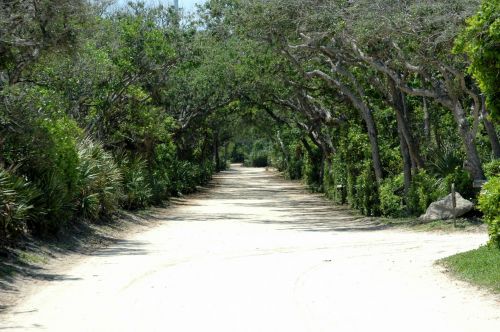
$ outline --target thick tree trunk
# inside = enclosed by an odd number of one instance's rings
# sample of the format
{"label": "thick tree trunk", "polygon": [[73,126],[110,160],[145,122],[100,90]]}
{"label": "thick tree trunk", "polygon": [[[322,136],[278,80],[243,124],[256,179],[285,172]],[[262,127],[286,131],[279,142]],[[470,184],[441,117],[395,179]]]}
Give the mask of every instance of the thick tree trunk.
{"label": "thick tree trunk", "polygon": [[483,96],[481,113],[484,126],[485,126],[486,131],[489,138],[493,156],[496,160],[500,158],[500,143],[493,123],[488,120],[488,113],[486,109],[486,105],[484,96]]}
{"label": "thick tree trunk", "polygon": [[396,88],[395,84],[390,84],[391,91],[393,104],[396,114],[397,123],[398,129],[398,134],[400,142],[400,149],[403,161],[404,187],[404,194],[405,198],[407,197],[411,186],[412,178],[412,160],[406,138],[404,134],[403,124],[405,123],[402,111],[404,112],[404,106],[402,103],[403,94]]}
{"label": "thick tree trunk", "polygon": [[467,158],[465,168],[469,170],[474,180],[484,180],[485,176],[482,167],[482,165],[473,136],[468,123],[466,117],[465,113],[459,101],[456,101],[453,110],[453,114],[458,127],[458,131],[462,140],[465,150]]}

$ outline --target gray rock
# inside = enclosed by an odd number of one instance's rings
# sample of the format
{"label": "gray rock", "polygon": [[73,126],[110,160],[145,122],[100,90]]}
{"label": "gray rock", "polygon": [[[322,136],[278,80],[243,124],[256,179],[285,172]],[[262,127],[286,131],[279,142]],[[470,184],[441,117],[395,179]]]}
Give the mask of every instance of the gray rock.
{"label": "gray rock", "polygon": [[[430,204],[426,211],[427,212],[418,218],[423,221],[427,221],[444,220],[453,218],[452,195],[450,194],[445,197],[437,201]],[[474,204],[471,202],[465,199],[457,192],[456,195],[456,200],[455,217],[459,217],[463,215],[472,210]]]}

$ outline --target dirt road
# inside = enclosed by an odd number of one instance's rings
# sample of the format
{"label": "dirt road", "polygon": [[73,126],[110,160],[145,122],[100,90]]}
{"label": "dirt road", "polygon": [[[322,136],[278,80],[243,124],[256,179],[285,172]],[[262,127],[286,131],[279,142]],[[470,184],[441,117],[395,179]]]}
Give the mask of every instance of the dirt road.
{"label": "dirt road", "polygon": [[212,331],[216,332],[371,331],[500,331],[500,305],[498,299],[463,283],[451,280],[432,264],[436,259],[477,247],[486,241],[486,235],[421,233],[393,230],[380,230],[378,226],[357,220],[345,210],[332,207],[321,197],[307,193],[297,184],[282,180],[273,173],[262,170],[236,167],[218,177],[215,187],[172,208],[163,210],[159,225],[129,237],[80,261],[54,281],[41,283],[19,304],[0,318],[0,330],[13,331]]}

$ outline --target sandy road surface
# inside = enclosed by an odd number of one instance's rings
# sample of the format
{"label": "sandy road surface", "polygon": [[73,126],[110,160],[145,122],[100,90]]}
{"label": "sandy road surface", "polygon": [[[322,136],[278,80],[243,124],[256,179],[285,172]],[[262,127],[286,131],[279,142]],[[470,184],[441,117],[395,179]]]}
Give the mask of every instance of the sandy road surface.
{"label": "sandy road surface", "polygon": [[44,283],[0,319],[0,330],[15,331],[45,330],[50,331],[230,331],[275,332],[314,331],[500,331],[500,305],[498,299],[459,282],[451,280],[432,264],[437,259],[461,251],[474,248],[486,241],[485,234],[434,234],[389,230],[377,230],[377,226],[357,221],[346,212],[332,207],[318,196],[307,194],[299,185],[279,179],[273,172],[235,167],[219,177],[214,188],[171,209],[166,209],[159,226],[134,235],[79,262],[56,281]]}

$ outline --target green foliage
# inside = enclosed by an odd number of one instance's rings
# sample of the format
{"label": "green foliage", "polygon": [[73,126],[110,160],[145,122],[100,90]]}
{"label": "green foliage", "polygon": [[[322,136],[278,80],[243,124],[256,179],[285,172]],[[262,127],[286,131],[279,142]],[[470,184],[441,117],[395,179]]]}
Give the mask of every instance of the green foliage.
{"label": "green foliage", "polygon": [[322,173],[324,165],[323,164],[322,151],[317,147],[313,146],[309,144],[309,148],[306,153],[304,159],[302,172],[304,180],[309,186],[312,191],[318,192],[323,190],[322,188],[323,182]]}
{"label": "green foliage", "polygon": [[251,162],[251,166],[254,167],[267,167],[269,164],[268,159],[268,155],[262,152],[261,152],[250,156]]}
{"label": "green foliage", "polygon": [[330,199],[337,204],[344,204],[347,199],[347,178],[346,165],[342,161],[339,156],[340,155],[335,155],[331,160],[326,162],[325,167],[325,172],[323,182],[323,188],[326,196]]}
{"label": "green foliage", "polygon": [[14,175],[2,168],[0,171],[0,241],[15,237],[25,232],[27,225],[27,220],[31,218],[33,207],[32,203],[34,199],[38,194],[37,190],[33,188],[30,184],[23,179]]}
{"label": "green foliage", "polygon": [[470,72],[478,82],[481,89],[487,98],[487,105],[491,111],[491,115],[498,121],[500,118],[500,77],[500,53],[498,49],[500,41],[500,18],[498,14],[500,11],[500,2],[497,0],[483,0],[481,7],[477,14],[471,17],[467,21],[467,26],[456,41],[455,52],[462,52],[466,54],[471,62],[469,68]]}
{"label": "green foliage", "polygon": [[145,161],[139,157],[129,157],[124,153],[120,153],[117,158],[119,167],[123,177],[123,195],[121,199],[121,204],[125,209],[132,210],[146,207],[151,203],[153,194],[147,179],[147,166]]}
{"label": "green foliage", "polygon": [[456,167],[454,171],[449,174],[444,178],[442,183],[441,188],[443,192],[450,192],[452,184],[455,184],[456,191],[460,193],[463,197],[470,200],[474,200],[477,195],[476,191],[473,187],[473,180],[471,176],[468,172],[464,170],[460,167]]}
{"label": "green foliage", "polygon": [[371,161],[367,160],[362,163],[361,173],[352,182],[354,187],[352,191],[352,195],[353,206],[360,210],[363,214],[371,216],[378,215],[380,214],[379,191],[371,163]]}
{"label": "green foliage", "polygon": [[231,151],[230,155],[230,159],[232,163],[243,163],[245,160],[245,148],[242,143],[237,142],[231,146],[230,152]]}
{"label": "green foliage", "polygon": [[484,219],[488,225],[488,231],[490,238],[489,244],[500,249],[500,176],[490,177],[487,183],[483,187],[479,199],[479,208],[484,215]]}
{"label": "green foliage", "polygon": [[432,150],[428,152],[428,159],[430,159],[429,165],[429,169],[431,173],[437,177],[445,177],[449,174],[456,172],[457,168],[462,168],[464,157],[460,147],[453,142]]}
{"label": "green foliage", "polygon": [[172,165],[172,194],[174,195],[187,194],[196,191],[196,185],[203,184],[210,178],[214,168],[212,163],[207,163],[200,165],[187,161],[182,161],[176,160]]}
{"label": "green foliage", "polygon": [[20,170],[25,174],[42,193],[34,202],[34,218],[28,222],[28,226],[34,233],[45,235],[58,232],[73,215],[75,210],[74,201],[78,191],[79,174],[78,169],[79,164],[77,144],[77,140],[81,132],[75,122],[67,117],[63,116],[59,118],[49,118],[41,119],[32,125],[39,139],[34,145],[28,145],[28,159],[21,162]]}
{"label": "green foliage", "polygon": [[266,167],[270,165],[270,149],[269,142],[265,140],[261,139],[252,142],[251,148],[249,152],[248,151],[246,156],[244,165],[252,167]]}
{"label": "green foliage", "polygon": [[414,174],[408,195],[407,204],[409,209],[413,214],[418,215],[422,214],[432,202],[444,197],[449,192],[449,188],[445,188],[443,185],[443,181],[430,175],[425,170],[421,170],[415,174]]}
{"label": "green foliage", "polygon": [[403,217],[407,212],[405,208],[403,200],[404,196],[404,180],[402,174],[391,178],[388,178],[384,180],[380,187],[380,209],[382,214],[386,216],[397,217]]}
{"label": "green foliage", "polygon": [[484,167],[485,173],[488,178],[500,176],[500,159],[496,159],[488,163],[484,164]]}
{"label": "green foliage", "polygon": [[[452,182],[463,195],[473,198],[472,179],[463,167],[471,152],[456,142],[473,136],[483,158],[491,154],[483,126],[464,134],[469,116],[458,120],[449,105],[457,98],[464,109],[470,109],[476,89],[465,71],[467,59],[450,54],[452,44],[466,17],[476,10],[477,0],[412,1],[408,2],[375,0],[310,2],[291,0],[252,1],[208,0],[196,18],[183,17],[165,7],[131,3],[124,9],[106,10],[105,2],[43,0],[34,10],[24,11],[21,0],[0,4],[0,73],[0,164],[3,171],[6,206],[13,206],[12,215],[4,211],[6,235],[29,229],[35,234],[56,233],[65,223],[82,218],[94,221],[111,217],[118,208],[137,209],[162,202],[172,196],[191,192],[211,179],[213,172],[224,169],[226,160],[262,167],[272,164],[292,179],[300,179],[340,204],[346,200],[363,214],[400,216],[421,213],[429,203],[447,193]],[[478,80],[496,117],[498,100],[498,0],[485,0],[480,12],[468,20],[468,26],[456,43],[456,51],[466,53],[472,62],[470,72]],[[423,165],[412,165],[413,178],[408,194],[403,193],[403,159],[397,119],[405,123]],[[397,77],[406,88],[402,116],[396,117],[392,92],[386,86]],[[379,149],[383,180],[374,178],[375,152]],[[496,161],[485,168],[490,178],[499,175]],[[423,133],[424,114],[430,114],[430,131]],[[331,75],[331,80],[310,76],[312,72]],[[426,102],[411,90],[426,92]],[[416,166],[425,170],[415,173]],[[305,44],[309,47],[288,47]]]}
{"label": "green foliage", "polygon": [[102,144],[94,141],[90,138],[84,138],[78,145],[79,169],[79,179],[78,186],[79,190],[77,200],[78,215],[86,219],[93,221],[103,218],[110,217],[118,208],[122,193],[122,174],[111,153],[105,151]]}

